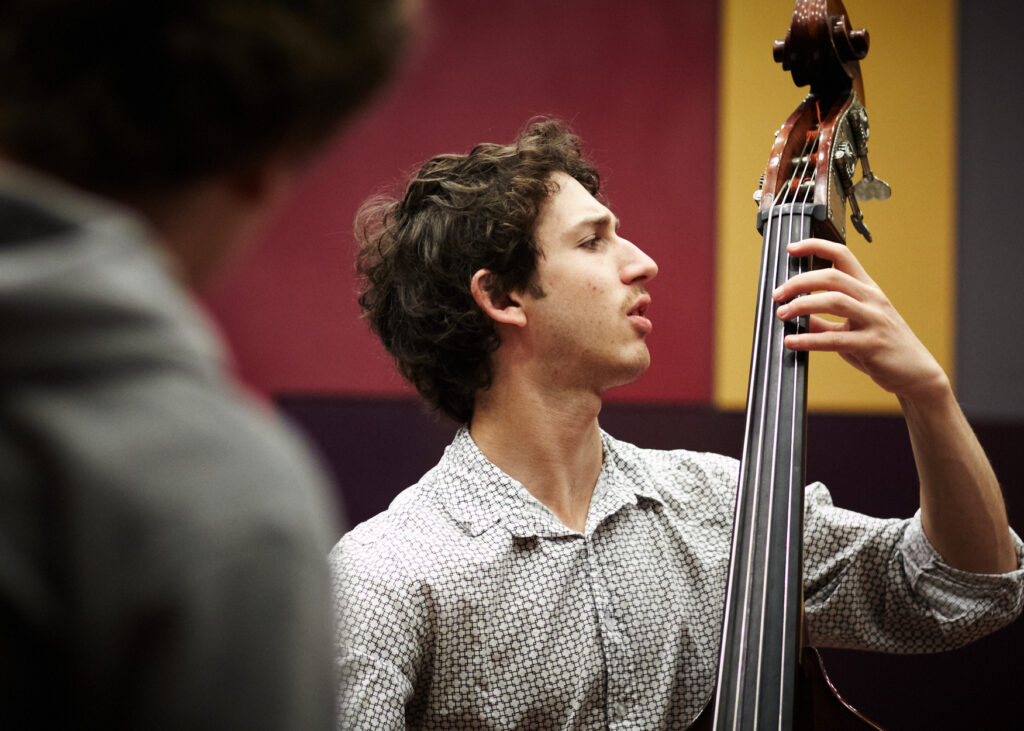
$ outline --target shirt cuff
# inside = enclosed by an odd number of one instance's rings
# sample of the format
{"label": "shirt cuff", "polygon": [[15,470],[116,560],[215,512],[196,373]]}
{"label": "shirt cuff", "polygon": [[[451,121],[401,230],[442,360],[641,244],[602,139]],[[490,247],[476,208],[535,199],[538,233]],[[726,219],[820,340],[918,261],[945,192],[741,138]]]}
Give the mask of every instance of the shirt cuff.
{"label": "shirt cuff", "polygon": [[[966,571],[949,566],[930,542],[924,532],[919,510],[908,523],[900,545],[906,578],[916,593],[945,608],[947,615],[960,615],[973,603],[988,604],[989,608],[1015,616],[1020,613],[1024,601],[1024,545],[1018,535],[1011,529],[1011,534],[1017,559],[1017,570],[1001,574],[985,574]],[[974,612],[980,608],[974,605]]]}

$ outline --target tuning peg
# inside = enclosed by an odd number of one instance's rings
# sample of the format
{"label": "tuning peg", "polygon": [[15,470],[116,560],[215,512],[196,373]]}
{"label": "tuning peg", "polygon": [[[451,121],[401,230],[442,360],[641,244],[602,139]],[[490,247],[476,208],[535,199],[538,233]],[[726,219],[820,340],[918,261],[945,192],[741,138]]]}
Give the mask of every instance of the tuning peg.
{"label": "tuning peg", "polygon": [[[871,235],[863,221],[863,217],[858,204],[852,179],[856,164],[856,155],[848,143],[842,141],[836,148],[834,155],[835,170],[837,174],[846,198],[850,205],[851,211],[851,221],[856,230],[862,234],[868,242],[872,241]],[[882,181],[878,180],[883,185]]]}
{"label": "tuning peg", "polygon": [[853,213],[851,213],[851,222],[856,230],[861,233],[868,242],[872,242],[872,237],[869,231],[863,221],[863,218],[859,210],[860,209],[855,209]]}
{"label": "tuning peg", "polygon": [[758,189],[754,192],[753,197],[755,203],[756,203],[759,207],[763,196],[763,188],[765,180],[765,175],[763,172],[760,177],[759,185]]}
{"label": "tuning peg", "polygon": [[854,194],[857,200],[863,201],[876,200],[887,200],[891,195],[891,187],[884,181],[874,175],[869,164],[867,143],[870,133],[866,110],[861,106],[856,106],[849,114],[851,137],[861,164],[862,178],[854,188]]}
{"label": "tuning peg", "polygon": [[[891,188],[886,182],[870,173],[870,167],[867,172],[854,186],[854,194],[857,200],[861,201],[880,200],[887,200],[891,195]],[[862,160],[862,167],[867,167],[867,160],[866,157]]]}
{"label": "tuning peg", "polygon": [[832,29],[832,39],[840,59],[844,62],[848,62],[863,59],[867,54],[870,43],[869,33],[864,29],[850,29],[848,25],[848,18],[844,15],[834,19]]}

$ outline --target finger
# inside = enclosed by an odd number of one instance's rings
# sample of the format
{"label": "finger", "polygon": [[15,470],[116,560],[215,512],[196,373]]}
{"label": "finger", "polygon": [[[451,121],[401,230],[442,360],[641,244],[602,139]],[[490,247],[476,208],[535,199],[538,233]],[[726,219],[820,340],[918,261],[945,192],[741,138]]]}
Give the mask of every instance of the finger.
{"label": "finger", "polygon": [[795,298],[777,308],[777,316],[784,321],[805,315],[820,315],[825,314],[860,322],[865,319],[865,309],[861,302],[845,293],[834,291],[824,291]]}
{"label": "finger", "polygon": [[831,261],[836,268],[858,279],[863,279],[870,281],[866,271],[851,250],[846,246],[839,243],[817,238],[810,238],[789,244],[787,250],[790,255],[799,257],[812,256]]}
{"label": "finger", "polygon": [[824,318],[813,315],[808,318],[808,327],[807,332],[814,333],[837,331],[845,331],[849,330],[849,320],[838,321],[828,320]]}
{"label": "finger", "polygon": [[818,291],[832,291],[841,292],[858,300],[865,300],[869,298],[872,290],[872,285],[861,281],[844,272],[831,268],[805,272],[794,276],[775,289],[772,293],[773,299],[778,302],[784,302],[795,298],[801,294],[808,294]]}
{"label": "finger", "polygon": [[787,335],[784,339],[784,344],[786,348],[793,350],[824,352],[850,353],[857,350],[857,339],[859,334],[843,329],[829,329],[825,331],[793,334]]}

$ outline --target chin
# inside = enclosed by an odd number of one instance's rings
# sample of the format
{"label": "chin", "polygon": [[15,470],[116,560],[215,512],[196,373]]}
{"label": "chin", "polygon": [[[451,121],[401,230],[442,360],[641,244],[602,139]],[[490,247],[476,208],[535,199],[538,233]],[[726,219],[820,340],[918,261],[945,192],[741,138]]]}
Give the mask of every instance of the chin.
{"label": "chin", "polygon": [[644,345],[641,352],[637,354],[634,364],[635,374],[632,380],[635,380],[644,374],[651,364],[651,358],[650,353],[645,344]]}
{"label": "chin", "polygon": [[618,375],[610,384],[607,388],[612,388],[627,385],[640,379],[650,365],[650,357],[646,352],[643,358],[622,368]]}

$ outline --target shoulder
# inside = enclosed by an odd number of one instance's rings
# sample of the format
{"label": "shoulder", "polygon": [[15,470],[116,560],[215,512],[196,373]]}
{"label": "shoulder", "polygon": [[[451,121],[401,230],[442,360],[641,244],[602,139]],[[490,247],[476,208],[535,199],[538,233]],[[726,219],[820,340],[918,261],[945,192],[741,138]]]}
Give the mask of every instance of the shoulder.
{"label": "shoulder", "polygon": [[344,576],[349,583],[382,581],[395,589],[404,583],[447,571],[458,556],[471,549],[474,537],[465,531],[432,496],[429,489],[430,472],[420,482],[402,491],[385,511],[361,523],[344,535],[329,554],[329,562],[336,577]]}
{"label": "shoulder", "polygon": [[[323,558],[335,534],[329,495],[319,469],[289,428],[235,386],[225,366],[217,333],[162,261],[139,223],[104,213],[65,226],[37,224],[40,239],[0,247],[0,409],[4,427],[0,434],[0,532],[9,548],[3,560],[28,587],[43,634],[70,642],[69,627],[96,639],[100,654],[82,656],[82,669],[151,666],[158,670],[202,656],[203,663],[184,662],[193,681],[206,673],[220,681],[243,669],[246,678],[271,681],[285,668],[327,676],[330,626],[327,573]],[[173,658],[153,647],[143,653],[124,628],[157,623],[185,650]]]}
{"label": "shoulder", "polygon": [[146,378],[144,384],[119,386],[118,404],[113,407],[108,399],[100,399],[120,423],[108,433],[120,439],[119,456],[104,453],[102,447],[82,449],[81,436],[94,418],[95,403],[81,405],[74,434],[63,431],[64,442],[74,453],[71,460],[80,464],[81,486],[92,490],[103,484],[103,496],[110,499],[115,510],[119,504],[158,531],[166,526],[174,540],[193,540],[211,550],[244,552],[259,544],[283,553],[293,552],[323,558],[335,535],[335,507],[325,474],[298,434],[266,404],[255,401],[229,383],[214,384],[171,371],[163,377]]}
{"label": "shoulder", "polygon": [[[63,504],[82,507],[69,518],[75,521],[99,521],[109,537],[128,534],[144,536],[156,553],[179,546],[167,556],[221,549],[266,538],[328,550],[333,532],[326,481],[304,446],[274,414],[241,391],[227,371],[220,338],[186,291],[174,279],[141,223],[105,210],[41,240],[3,250],[0,272],[0,331],[6,345],[0,359],[7,450],[17,454],[17,480],[50,493]],[[100,524],[87,530],[100,539]]]}
{"label": "shoulder", "polygon": [[432,469],[415,485],[400,493],[386,511],[362,523],[342,537],[328,557],[338,604],[351,611],[377,613],[376,604],[389,604],[410,612],[430,601],[436,611],[457,603],[460,593],[474,590],[493,579],[493,572],[505,566],[513,547],[513,536],[499,521],[484,528],[453,514],[444,499],[439,498],[436,482],[444,478]]}
{"label": "shoulder", "polygon": [[[386,511],[358,525],[342,537],[328,556],[336,614],[340,617],[340,645],[346,653],[353,648],[376,657],[404,656],[413,647],[429,644],[428,639],[448,614],[457,594],[474,586],[474,568],[500,531],[494,531],[482,536],[474,535],[452,519],[420,482],[401,493]],[[405,667],[408,662],[395,660],[396,664]]]}
{"label": "shoulder", "polygon": [[739,466],[737,459],[715,453],[691,451],[683,449],[666,450],[643,448],[605,434],[605,439],[609,454],[620,469],[639,473],[661,494],[669,496],[695,492],[714,495],[724,494],[734,498]]}
{"label": "shoulder", "polygon": [[692,534],[697,530],[730,531],[735,506],[738,465],[736,460],[723,455],[679,449],[675,450],[648,449],[610,438],[606,438],[607,455],[614,461],[614,469],[638,496],[645,497],[660,505],[660,509],[673,525],[688,526],[686,530]]}

